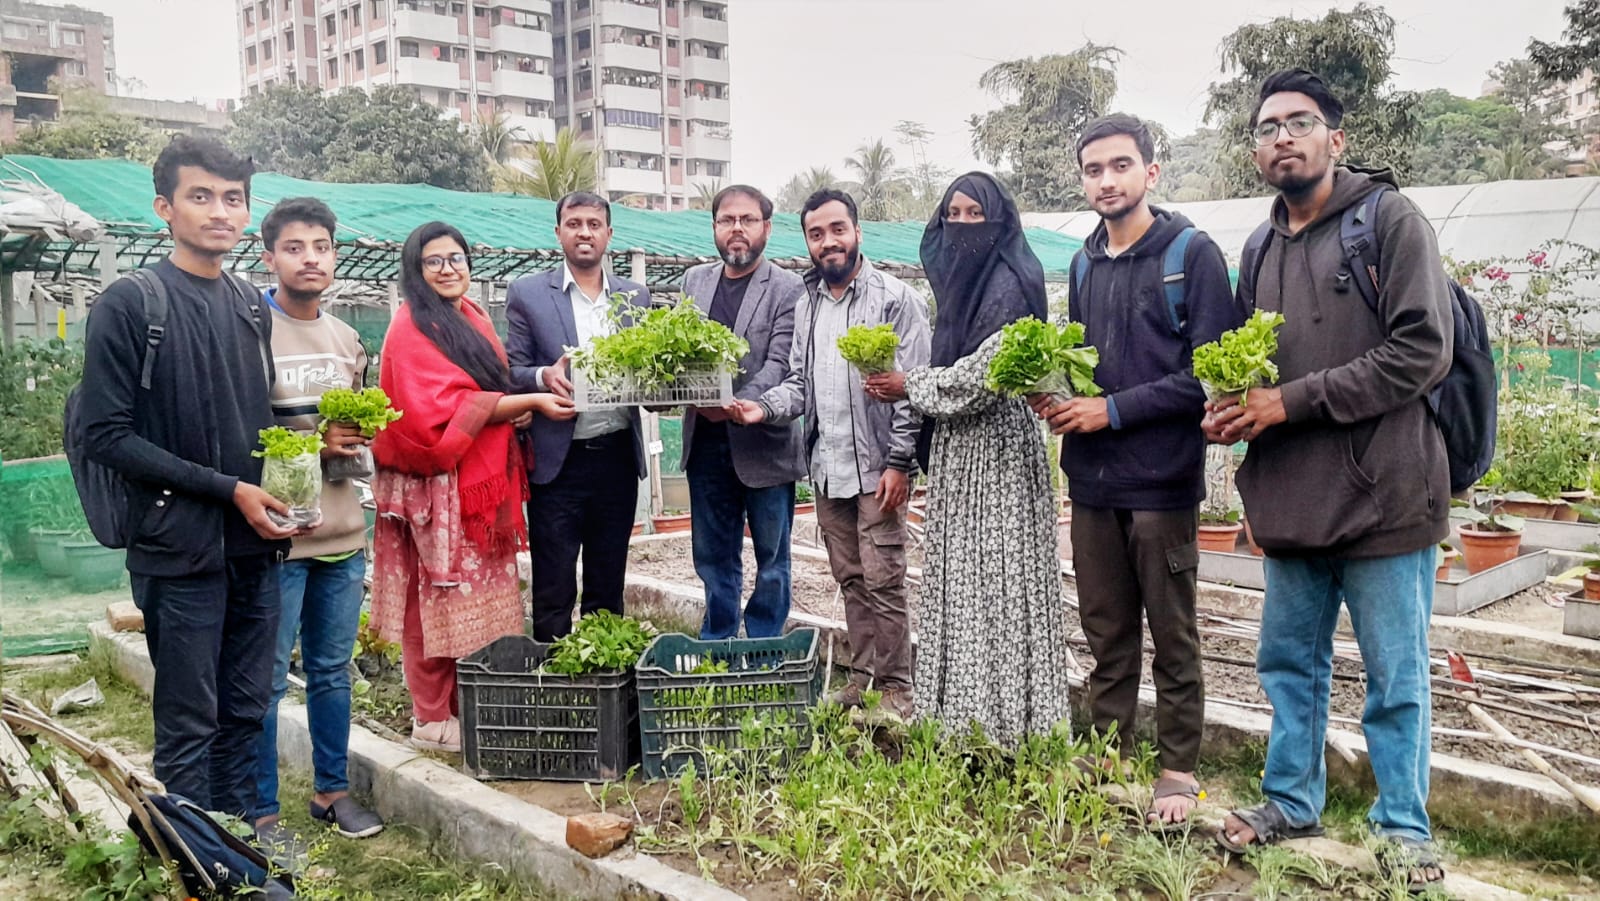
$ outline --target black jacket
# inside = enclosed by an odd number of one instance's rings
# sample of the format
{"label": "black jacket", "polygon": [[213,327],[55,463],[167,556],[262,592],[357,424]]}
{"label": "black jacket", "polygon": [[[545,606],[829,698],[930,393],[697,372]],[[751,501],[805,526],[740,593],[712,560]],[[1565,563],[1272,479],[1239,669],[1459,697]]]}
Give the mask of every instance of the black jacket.
{"label": "black jacket", "polygon": [[[270,319],[258,292],[244,293],[191,276],[165,260],[150,268],[167,286],[170,306],[148,393],[139,387],[147,336],[143,296],[129,279],[116,282],[94,302],[86,326],[86,355],[80,408],[86,425],[85,448],[90,458],[116,471],[128,481],[130,494],[128,568],[134,574],[168,577],[220,572],[228,556],[286,553],[289,543],[259,538],[232,501],[239,479],[259,485],[261,465],[248,451],[257,445],[257,431],[274,425],[269,392],[273,377],[271,356],[262,354],[262,340],[270,340]],[[236,405],[239,434],[222,441],[219,404]]]}
{"label": "black jacket", "polygon": [[1200,429],[1205,396],[1192,371],[1192,349],[1241,324],[1244,318],[1230,287],[1226,262],[1217,245],[1203,232],[1195,233],[1185,254],[1185,305],[1189,316],[1182,335],[1174,331],[1163,285],[1162,256],[1169,243],[1191,222],[1180,214],[1153,209],[1157,220],[1135,245],[1114,258],[1106,253],[1107,233],[1103,222],[1084,244],[1090,263],[1081,293],[1075,279],[1069,288],[1070,318],[1085,325],[1087,343],[1099,349],[1095,381],[1106,392],[1113,425],[1096,433],[1064,435],[1061,462],[1072,501],[1090,506],[1150,510],[1179,509],[1195,505],[1204,497],[1204,439]]}

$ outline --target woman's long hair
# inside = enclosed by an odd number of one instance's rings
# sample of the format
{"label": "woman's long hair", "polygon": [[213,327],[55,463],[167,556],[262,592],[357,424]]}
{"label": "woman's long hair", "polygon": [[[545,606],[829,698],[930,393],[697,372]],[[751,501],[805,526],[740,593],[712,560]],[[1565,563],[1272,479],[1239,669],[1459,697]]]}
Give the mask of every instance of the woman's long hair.
{"label": "woman's long hair", "polygon": [[467,257],[469,270],[472,261],[469,246],[461,232],[450,224],[434,221],[418,227],[409,236],[403,246],[399,282],[400,293],[409,305],[410,316],[420,332],[429,338],[449,360],[464,371],[485,391],[509,392],[511,386],[508,368],[490,342],[464,315],[436,292],[423,276],[422,250],[427,244],[441,237],[453,238]]}

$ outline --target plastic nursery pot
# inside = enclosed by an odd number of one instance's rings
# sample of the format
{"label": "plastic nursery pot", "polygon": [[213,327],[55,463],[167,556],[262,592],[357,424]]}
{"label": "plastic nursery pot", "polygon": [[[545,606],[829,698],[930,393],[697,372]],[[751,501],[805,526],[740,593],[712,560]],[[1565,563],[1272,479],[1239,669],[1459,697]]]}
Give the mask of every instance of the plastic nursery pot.
{"label": "plastic nursery pot", "polygon": [[1436,570],[1436,581],[1444,581],[1448,580],[1450,572],[1454,565],[1461,555],[1461,552],[1452,548],[1443,552],[1443,557]]}
{"label": "plastic nursery pot", "polygon": [[84,541],[73,540],[62,543],[62,548],[71,571],[70,576],[74,589],[84,592],[106,591],[119,587],[123,582],[125,574],[125,550],[107,548],[92,540]]}
{"label": "plastic nursery pot", "polygon": [[1198,526],[1198,545],[1201,550],[1231,553],[1235,551],[1239,535],[1244,529],[1243,523],[1203,523]]}
{"label": "plastic nursery pot", "polygon": [[1522,536],[1520,531],[1513,532],[1480,530],[1463,526],[1458,529],[1466,565],[1470,574],[1477,574],[1493,567],[1510,561],[1518,555]]}
{"label": "plastic nursery pot", "polygon": [[1592,570],[1585,574],[1583,581],[1583,586],[1585,599],[1590,600],[1600,601],[1600,571]]}
{"label": "plastic nursery pot", "polygon": [[32,540],[33,549],[42,571],[48,576],[59,578],[69,577],[71,569],[62,546],[67,542],[73,540],[74,533],[69,530],[37,528],[29,529],[29,535]]}

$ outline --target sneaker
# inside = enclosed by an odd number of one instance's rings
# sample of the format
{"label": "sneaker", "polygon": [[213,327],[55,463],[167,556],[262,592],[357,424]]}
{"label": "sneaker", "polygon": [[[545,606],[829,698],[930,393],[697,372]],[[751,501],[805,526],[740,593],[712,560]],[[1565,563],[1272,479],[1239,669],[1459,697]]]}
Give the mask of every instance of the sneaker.
{"label": "sneaker", "polygon": [[377,834],[383,830],[385,824],[379,815],[363,807],[348,796],[343,796],[325,807],[319,805],[313,800],[308,803],[308,810],[313,819],[329,824],[340,836],[353,839],[366,838]]}
{"label": "sneaker", "polygon": [[413,720],[412,733],[407,743],[414,748],[421,750],[437,751],[449,753],[459,753],[461,749],[459,720],[452,716],[449,720],[424,723]]}
{"label": "sneaker", "polygon": [[862,692],[862,687],[854,682],[849,682],[843,687],[827,694],[826,699],[829,703],[848,709],[863,707]]}
{"label": "sneaker", "polygon": [[254,824],[255,844],[273,865],[291,874],[303,873],[309,864],[309,846],[294,831],[279,820]]}

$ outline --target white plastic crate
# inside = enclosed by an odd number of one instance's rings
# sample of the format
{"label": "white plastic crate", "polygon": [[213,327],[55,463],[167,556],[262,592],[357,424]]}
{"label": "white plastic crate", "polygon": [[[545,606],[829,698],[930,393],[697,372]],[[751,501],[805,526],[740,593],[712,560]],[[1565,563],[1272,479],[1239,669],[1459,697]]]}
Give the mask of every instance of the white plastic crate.
{"label": "white plastic crate", "polygon": [[676,380],[650,391],[639,388],[630,375],[594,382],[583,368],[574,366],[573,371],[574,400],[577,411],[599,410],[633,406],[723,406],[733,401],[732,373],[719,369],[689,370],[679,375]]}

